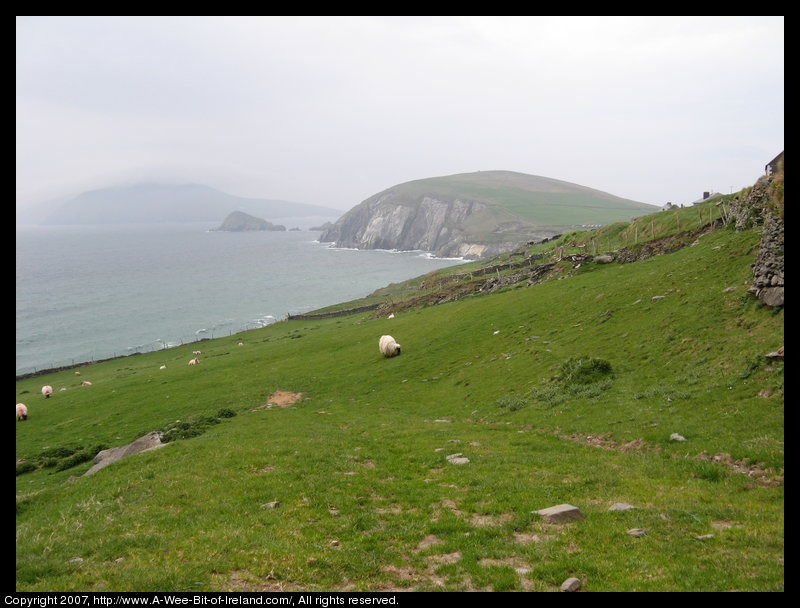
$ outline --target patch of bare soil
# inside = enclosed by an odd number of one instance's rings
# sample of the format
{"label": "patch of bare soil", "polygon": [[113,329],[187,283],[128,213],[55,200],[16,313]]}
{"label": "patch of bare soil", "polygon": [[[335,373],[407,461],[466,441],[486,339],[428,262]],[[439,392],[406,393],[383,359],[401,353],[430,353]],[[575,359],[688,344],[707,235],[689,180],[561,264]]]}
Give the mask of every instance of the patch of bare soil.
{"label": "patch of bare soil", "polygon": [[696,458],[703,460],[720,463],[733,471],[747,476],[767,485],[782,485],[784,480],[783,471],[779,473],[772,469],[765,469],[756,464],[751,464],[747,458],[734,461],[730,454],[726,453],[711,455],[701,453]]}
{"label": "patch of bare soil", "polygon": [[[730,454],[724,453],[713,455],[702,453],[695,458],[719,463],[736,473],[743,474],[761,483],[768,485],[783,485],[784,478],[783,469],[779,472],[750,463],[747,458],[734,461]],[[643,440],[639,439],[623,444],[604,437],[578,434],[559,436],[563,439],[577,442],[582,444],[609,450],[645,452],[651,450],[658,450],[658,447],[646,444]]]}
{"label": "patch of bare soil", "polygon": [[425,558],[430,564],[435,564],[439,565],[444,564],[453,564],[461,560],[462,554],[459,550],[448,554],[444,554],[430,555]]}
{"label": "patch of bare soil", "polygon": [[287,391],[275,391],[265,404],[264,404],[253,409],[255,410],[266,409],[270,409],[273,407],[280,407],[285,408],[299,401],[304,397],[304,393],[294,393]]}
{"label": "patch of bare soil", "polygon": [[512,520],[513,519],[513,515],[509,513],[504,513],[496,516],[492,515],[472,514],[470,521],[471,525],[478,527],[493,527],[500,526]]}
{"label": "patch of bare soil", "polygon": [[623,444],[604,437],[599,436],[576,434],[571,435],[561,435],[561,438],[577,442],[582,444],[611,450],[628,451],[644,451],[647,447],[643,440],[639,439]]}
{"label": "patch of bare soil", "polygon": [[422,539],[418,545],[416,550],[420,551],[426,549],[431,546],[444,542],[434,535],[430,534]]}

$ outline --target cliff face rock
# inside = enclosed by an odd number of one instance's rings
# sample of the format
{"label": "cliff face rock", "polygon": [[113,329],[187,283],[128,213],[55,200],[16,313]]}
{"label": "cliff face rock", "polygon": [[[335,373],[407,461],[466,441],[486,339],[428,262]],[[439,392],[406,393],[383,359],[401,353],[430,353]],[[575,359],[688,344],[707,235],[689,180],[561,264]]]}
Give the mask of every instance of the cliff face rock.
{"label": "cliff face rock", "polygon": [[261,231],[265,230],[276,231],[286,231],[285,226],[272,224],[272,223],[263,219],[238,211],[234,211],[228,215],[220,227],[214,229],[217,231]]}
{"label": "cliff face rock", "polygon": [[459,254],[469,249],[470,244],[462,242],[462,224],[472,213],[485,207],[479,202],[454,200],[448,201],[426,196],[410,201],[393,201],[391,192],[366,200],[319,237],[321,242],[335,242],[337,246],[370,249],[424,250],[443,255]]}
{"label": "cliff face rock", "polygon": [[[334,242],[337,246],[366,249],[419,250],[431,252],[440,257],[459,257],[473,259],[497,254],[514,248],[530,240],[537,240],[551,236],[555,232],[544,230],[537,230],[518,223],[513,226],[517,238],[504,239],[500,237],[491,242],[475,239],[468,229],[469,219],[485,211],[488,206],[483,202],[456,198],[448,200],[431,195],[423,195],[415,199],[397,199],[392,192],[384,192],[365,201],[350,211],[320,236],[320,242]],[[495,231],[499,236],[504,228],[499,225]],[[524,233],[520,239],[519,232],[521,227]]]}

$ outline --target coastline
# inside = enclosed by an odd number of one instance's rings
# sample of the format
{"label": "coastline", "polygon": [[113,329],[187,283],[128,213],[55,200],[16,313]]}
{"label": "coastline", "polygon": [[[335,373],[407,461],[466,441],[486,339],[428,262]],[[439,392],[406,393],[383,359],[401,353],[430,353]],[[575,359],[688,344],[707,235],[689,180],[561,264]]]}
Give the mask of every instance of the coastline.
{"label": "coastline", "polygon": [[[221,338],[221,335],[217,338],[201,338],[195,341],[181,343],[149,351],[141,351],[94,360],[81,362],[28,372],[16,375],[16,381],[87,366],[109,361],[166,350],[177,348],[184,346]],[[293,315],[288,314],[286,318],[275,323],[296,320],[307,320],[322,319],[349,315],[376,309],[383,303],[377,303],[359,307],[323,313],[314,313]],[[241,330],[235,334],[244,333],[265,327],[274,323],[270,323],[260,327]],[[235,335],[231,332],[230,336]]]}
{"label": "coastline", "polygon": [[258,232],[216,238],[195,226],[158,226],[151,231],[139,225],[129,228],[120,225],[111,231],[76,226],[36,229],[17,237],[16,345],[16,377],[74,368],[94,362],[140,354],[255,329],[298,315],[357,300],[384,286],[463,262],[433,258],[425,252],[338,251],[318,242],[317,235],[306,232]]}

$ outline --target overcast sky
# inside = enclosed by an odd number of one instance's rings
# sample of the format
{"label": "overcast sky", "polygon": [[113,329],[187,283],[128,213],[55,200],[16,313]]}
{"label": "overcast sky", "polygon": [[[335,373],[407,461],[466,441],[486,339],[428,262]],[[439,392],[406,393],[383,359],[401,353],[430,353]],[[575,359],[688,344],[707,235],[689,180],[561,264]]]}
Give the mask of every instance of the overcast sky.
{"label": "overcast sky", "polygon": [[752,184],[784,145],[784,17],[38,17],[16,19],[16,196],[18,206],[74,195],[86,190],[150,180],[206,184],[236,195],[311,203],[347,210],[380,190],[414,179],[482,170],[504,169],[565,180],[649,204],[690,203],[709,189],[726,193]]}

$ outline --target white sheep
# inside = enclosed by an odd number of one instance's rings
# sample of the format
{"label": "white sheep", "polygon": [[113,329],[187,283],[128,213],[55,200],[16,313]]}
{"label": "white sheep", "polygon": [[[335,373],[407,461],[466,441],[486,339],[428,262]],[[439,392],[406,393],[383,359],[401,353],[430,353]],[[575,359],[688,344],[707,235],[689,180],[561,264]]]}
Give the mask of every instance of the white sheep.
{"label": "white sheep", "polygon": [[379,351],[386,357],[392,357],[401,354],[401,347],[391,335],[382,335],[379,341]]}
{"label": "white sheep", "polygon": [[197,365],[199,362],[199,358],[197,358],[195,357],[189,361],[188,365],[192,366],[193,365]]}
{"label": "white sheep", "polygon": [[165,369],[166,369],[167,366],[166,365],[162,365],[158,368],[162,370]]}
{"label": "white sheep", "polygon": [[45,398],[49,398],[53,395],[53,390],[51,386],[47,385],[46,385],[42,387],[41,391]]}
{"label": "white sheep", "polygon": [[201,351],[197,350],[196,351],[192,351],[192,353],[193,355],[197,355],[202,354]]}
{"label": "white sheep", "polygon": [[16,403],[16,412],[17,420],[27,420],[28,415],[28,411],[26,406],[22,403]]}
{"label": "white sheep", "polygon": [[87,381],[82,381],[81,384],[83,386],[91,386],[92,384],[91,382]]}

